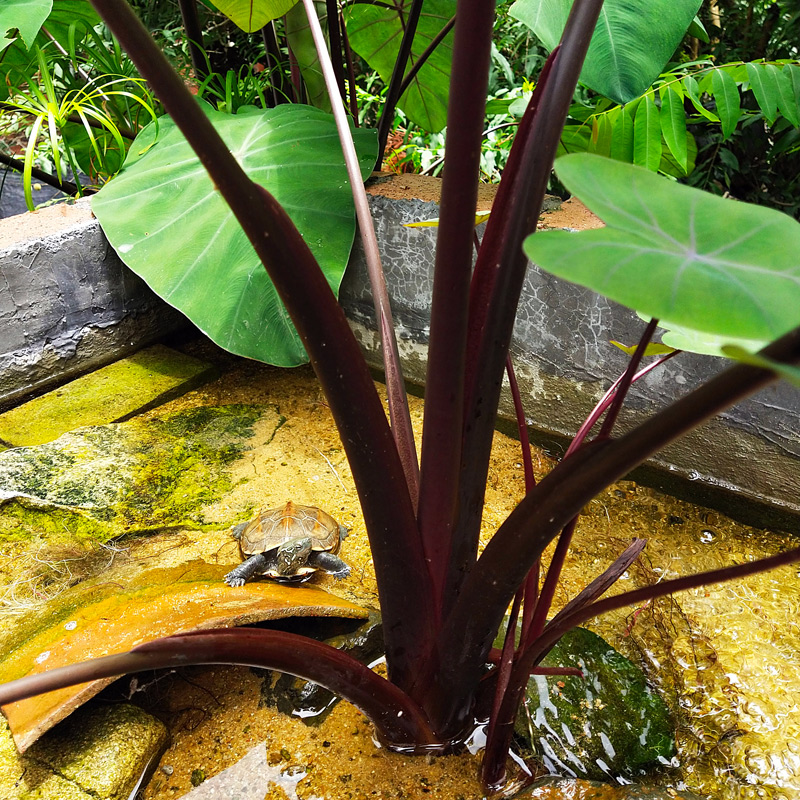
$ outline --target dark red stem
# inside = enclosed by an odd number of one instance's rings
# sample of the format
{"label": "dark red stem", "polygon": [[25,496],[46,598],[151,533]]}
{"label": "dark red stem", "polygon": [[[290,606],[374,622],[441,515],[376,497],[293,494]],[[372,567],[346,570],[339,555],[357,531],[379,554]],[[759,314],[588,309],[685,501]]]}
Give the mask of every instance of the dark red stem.
{"label": "dark red stem", "polygon": [[190,633],[157,640],[137,647],[128,652],[85,661],[75,665],[57,668],[0,685],[0,705],[5,705],[39,694],[77,684],[139,671],[207,664],[234,664],[287,672],[318,684],[353,703],[374,723],[381,739],[386,744],[400,747],[436,744],[437,740],[419,707],[395,686],[350,656],[326,644],[296,634],[262,629],[228,629]]}
{"label": "dark red stem", "polygon": [[494,0],[474,0],[459,12],[455,26],[452,77],[449,98],[447,135],[434,275],[421,459],[418,522],[439,606],[448,568],[452,532],[458,511],[467,320],[483,125],[494,18]]}
{"label": "dark red stem", "polygon": [[403,18],[403,3],[394,6],[403,28],[403,35],[387,89],[381,115],[378,121],[378,156],[375,168],[376,172],[380,170],[389,133],[393,125],[396,105],[401,96],[400,89],[411,51],[419,18],[422,10],[423,0],[412,0],[407,19]]}
{"label": "dark red stem", "polygon": [[432,611],[428,572],[422,556],[411,500],[405,488],[405,477],[384,411],[358,344],[343,313],[309,249],[283,209],[268,192],[250,181],[185,86],[124,0],[92,0],[96,8],[156,93],[199,157],[215,185],[230,206],[265,266],[301,337],[334,416],[358,488],[375,565],[383,617],[390,677],[400,681],[409,680],[429,646]]}
{"label": "dark red stem", "polygon": [[646,327],[628,364],[620,380],[597,438],[606,438],[610,437],[627,394],[633,382],[640,363],[658,325],[658,319],[651,319]]}
{"label": "dark red stem", "polygon": [[[562,462],[527,495],[498,530],[467,577],[449,618],[445,620],[439,642],[439,669],[430,690],[432,698],[426,707],[435,728],[442,735],[465,724],[464,695],[479,680],[485,659],[504,612],[531,565],[540,558],[546,546],[560,531],[594,496],[665,446],[718,413],[774,381],[776,377],[772,371],[738,364],[718,375],[618,439],[590,443]],[[764,349],[761,355],[788,363],[800,362],[800,332],[799,328]]]}

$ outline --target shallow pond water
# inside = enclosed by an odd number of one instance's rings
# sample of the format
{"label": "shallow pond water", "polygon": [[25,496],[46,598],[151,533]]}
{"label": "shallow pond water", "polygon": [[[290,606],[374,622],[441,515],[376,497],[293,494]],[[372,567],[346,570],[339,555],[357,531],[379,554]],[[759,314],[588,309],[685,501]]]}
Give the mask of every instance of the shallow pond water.
{"label": "shallow pond water", "polygon": [[[643,667],[676,714],[680,765],[660,776],[660,783],[722,800],[745,798],[800,798],[800,631],[798,614],[800,579],[796,566],[737,582],[703,589],[596,619],[589,626]],[[198,782],[237,762],[259,741],[266,741],[268,762],[296,778],[292,790],[298,797],[358,798],[379,795],[409,797],[478,798],[477,758],[469,753],[437,759],[408,758],[376,748],[364,717],[344,702],[318,727],[311,728],[260,703],[263,678],[241,668],[197,668],[166,677],[136,695],[171,727],[172,742],[144,793],[145,800],[181,797]],[[313,579],[339,596],[367,605],[378,603],[367,538],[346,459],[319,387],[308,369],[281,371],[204,350],[195,354],[220,361],[223,378],[144,415],[154,419],[185,408],[240,403],[264,405],[273,410],[255,428],[252,447],[230,465],[231,490],[202,510],[202,525],[116,542],[112,548],[69,557],[67,584],[78,574],[129,568],[134,564],[169,566],[199,557],[213,563],[237,563],[238,555],[227,530],[232,520],[254,508],[280,506],[288,499],[324,507],[351,530],[342,554],[353,568],[351,577],[339,583],[325,576]],[[555,603],[560,606],[607,566],[635,535],[650,540],[643,558],[618,582],[617,592],[669,577],[740,562],[796,545],[790,536],[738,525],[721,514],[668,498],[651,489],[622,481],[591,502],[581,519]],[[517,442],[496,434],[484,519],[484,536],[487,540],[525,491]],[[21,604],[35,601],[23,580],[9,576],[15,584],[15,603],[6,608],[19,614]],[[3,548],[6,558],[38,560],[16,543]],[[553,466],[545,452],[535,452],[535,469],[539,478]],[[414,426],[421,428],[421,403],[411,398]],[[47,585],[54,594],[60,583],[55,570]],[[275,787],[269,797],[286,797],[285,790]]]}

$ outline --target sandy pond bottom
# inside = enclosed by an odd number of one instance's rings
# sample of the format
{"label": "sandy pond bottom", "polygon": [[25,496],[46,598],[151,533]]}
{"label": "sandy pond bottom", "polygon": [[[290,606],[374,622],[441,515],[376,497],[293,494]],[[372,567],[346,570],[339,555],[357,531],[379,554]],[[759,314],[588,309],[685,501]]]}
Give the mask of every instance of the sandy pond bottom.
{"label": "sandy pond bottom", "polygon": [[[796,566],[619,612],[588,625],[644,669],[675,712],[681,766],[657,779],[662,785],[685,788],[711,798],[800,798],[800,616],[800,578]],[[162,678],[134,696],[169,725],[172,742],[143,795],[144,800],[176,799],[243,757],[259,742],[266,742],[267,761],[294,779],[283,789],[275,783],[266,797],[332,798],[421,797],[473,800],[484,795],[477,780],[478,758],[468,753],[440,758],[407,758],[375,747],[369,725],[359,712],[342,701],[321,725],[312,727],[260,704],[262,678],[248,668],[196,668]],[[338,583],[324,576],[313,579],[331,592],[364,605],[378,604],[366,533],[347,462],[320,389],[309,369],[282,371],[222,355],[203,346],[192,353],[221,363],[223,378],[148,414],[154,417],[195,406],[252,403],[273,407],[286,421],[276,429],[267,419],[253,438],[253,447],[232,465],[233,490],[203,511],[204,522],[220,527],[211,532],[175,531],[122,543],[122,560],[158,557],[160,565],[178,564],[198,556],[212,562],[237,563],[237,552],[226,531],[231,519],[246,508],[279,506],[288,499],[325,508],[352,530],[341,555],[353,566],[351,577]],[[556,602],[558,608],[602,571],[634,536],[650,540],[644,556],[618,583],[617,592],[676,575],[737,563],[791,547],[792,537],[738,525],[719,513],[672,500],[652,490],[624,481],[593,500],[582,516]],[[524,489],[518,442],[496,434],[484,519],[484,535],[487,539],[522,496]],[[553,463],[542,451],[534,454],[537,477],[547,473]],[[414,426],[421,430],[421,403],[411,398]]]}

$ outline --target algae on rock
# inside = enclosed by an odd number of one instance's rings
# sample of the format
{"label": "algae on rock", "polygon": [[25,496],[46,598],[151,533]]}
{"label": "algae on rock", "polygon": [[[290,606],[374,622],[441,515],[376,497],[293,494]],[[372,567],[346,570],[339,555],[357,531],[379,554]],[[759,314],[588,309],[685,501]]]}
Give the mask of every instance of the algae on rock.
{"label": "algae on rock", "polygon": [[576,628],[566,634],[543,659],[542,667],[573,667],[581,670],[584,677],[566,676],[558,677],[535,675],[530,678],[524,702],[517,719],[515,732],[545,765],[551,773],[596,780],[639,777],[661,766],[670,765],[675,751],[670,715],[666,705],[649,686],[643,672],[596,634],[586,629]]}

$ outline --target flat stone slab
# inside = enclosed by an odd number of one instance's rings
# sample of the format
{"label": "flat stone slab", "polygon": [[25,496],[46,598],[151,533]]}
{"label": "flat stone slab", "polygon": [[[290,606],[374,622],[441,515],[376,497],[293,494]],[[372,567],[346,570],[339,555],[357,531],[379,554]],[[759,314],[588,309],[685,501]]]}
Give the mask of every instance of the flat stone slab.
{"label": "flat stone slab", "polygon": [[118,422],[166,402],[215,377],[217,371],[210,364],[160,345],[155,345],[86,375],[0,415],[0,445],[19,447],[43,444],[54,440],[65,433],[80,427]]}

